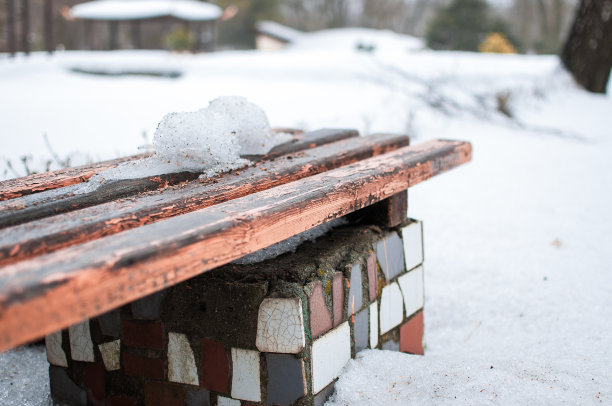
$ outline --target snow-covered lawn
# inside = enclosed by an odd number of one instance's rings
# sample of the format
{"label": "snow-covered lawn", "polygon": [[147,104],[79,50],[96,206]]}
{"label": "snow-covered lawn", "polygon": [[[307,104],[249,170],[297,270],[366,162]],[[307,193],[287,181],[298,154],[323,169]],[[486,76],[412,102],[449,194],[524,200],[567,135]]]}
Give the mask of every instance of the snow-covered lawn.
{"label": "snow-covered lawn", "polygon": [[[419,51],[414,39],[383,32],[351,30],[320,34],[288,50],[274,53],[230,52],[196,56],[151,52],[69,53],[14,60],[0,59],[0,155],[11,160],[18,171],[20,155],[31,154],[35,164],[50,156],[41,136],[46,133],[54,150],[62,157],[76,150],[75,159],[101,159],[135,152],[138,145],[149,142],[158,121],[169,111],[195,111],[220,95],[242,94],[265,109],[273,125],[307,128],[352,127],[364,132],[412,132],[415,143],[434,138],[454,138],[473,142],[473,163],[410,189],[409,215],[424,220],[426,260],[426,355],[422,357],[367,349],[346,366],[330,405],[426,404],[582,405],[612,403],[612,141],[610,96],[590,95],[576,88],[553,57],[484,55]],[[0,404],[49,404],[45,356],[37,349],[20,349],[0,356]],[[69,72],[69,67],[82,69],[170,71],[183,72],[179,79],[126,76],[93,76]],[[497,111],[498,101],[507,98],[512,120]],[[374,52],[357,51],[357,43],[377,46]]]}

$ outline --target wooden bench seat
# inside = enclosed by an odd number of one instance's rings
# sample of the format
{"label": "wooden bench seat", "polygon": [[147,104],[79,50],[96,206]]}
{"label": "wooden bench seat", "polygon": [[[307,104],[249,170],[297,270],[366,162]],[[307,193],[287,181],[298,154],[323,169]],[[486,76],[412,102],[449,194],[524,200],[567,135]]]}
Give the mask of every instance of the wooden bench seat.
{"label": "wooden bench seat", "polygon": [[355,131],[327,130],[298,135],[294,142],[280,147],[263,157],[251,157],[256,163],[250,167],[202,180],[196,174],[187,172],[144,179],[112,182],[91,193],[75,194],[75,186],[102,170],[116,166],[118,161],[0,183],[0,243],[0,351],[25,343],[154,293],[324,223],[384,201],[391,202],[409,187],[471,160],[471,145],[464,142],[436,140],[410,147],[408,137],[389,135],[358,137]]}

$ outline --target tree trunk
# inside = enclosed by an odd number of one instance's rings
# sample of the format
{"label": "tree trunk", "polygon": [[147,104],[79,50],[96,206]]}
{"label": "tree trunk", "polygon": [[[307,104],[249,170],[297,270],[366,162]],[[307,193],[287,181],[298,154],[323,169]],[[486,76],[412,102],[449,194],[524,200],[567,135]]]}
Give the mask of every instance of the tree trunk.
{"label": "tree trunk", "polygon": [[92,32],[92,21],[90,20],[83,20],[84,32],[84,42],[83,49],[89,50],[93,50],[94,48]]}
{"label": "tree trunk", "polygon": [[109,49],[112,50],[116,50],[118,47],[118,21],[114,20],[110,20],[112,21],[109,21]]}
{"label": "tree trunk", "polygon": [[550,36],[550,31],[548,15],[548,8],[544,1],[545,0],[537,0],[537,3],[540,20],[540,26],[542,31],[542,35],[545,40],[549,40]]}
{"label": "tree trunk", "polygon": [[16,52],[16,41],[15,18],[15,0],[8,0],[7,7],[7,31],[8,53],[13,57]]}
{"label": "tree trunk", "polygon": [[22,49],[27,56],[30,52],[30,45],[29,41],[30,25],[30,7],[29,0],[22,0],[21,5],[22,6],[21,11],[21,25],[22,45]]}
{"label": "tree trunk", "polygon": [[573,75],[576,81],[587,90],[597,93],[606,93],[607,84],[612,66],[612,0],[582,0],[577,12],[572,28],[561,55],[561,59],[566,67]]}
{"label": "tree trunk", "polygon": [[45,34],[45,39],[46,49],[48,53],[53,53],[55,48],[54,27],[53,0],[45,0],[45,16],[44,20]]}
{"label": "tree trunk", "polygon": [[552,0],[552,22],[551,27],[552,35],[554,36],[554,40],[559,42],[562,40],[561,35],[563,23],[563,18],[564,0]]}
{"label": "tree trunk", "polygon": [[142,49],[142,42],[141,27],[140,20],[133,20],[132,19],[131,24],[132,48],[136,49]]}

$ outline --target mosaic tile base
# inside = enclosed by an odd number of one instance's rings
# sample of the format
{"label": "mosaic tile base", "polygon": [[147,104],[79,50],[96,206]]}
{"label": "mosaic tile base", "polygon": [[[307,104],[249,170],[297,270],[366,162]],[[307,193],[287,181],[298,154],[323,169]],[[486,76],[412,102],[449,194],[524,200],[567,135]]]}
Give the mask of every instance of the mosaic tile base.
{"label": "mosaic tile base", "polygon": [[47,346],[52,394],[55,399],[69,405],[146,405],[216,405],[220,406],[275,405],[322,405],[333,392],[334,383],[347,361],[364,348],[377,348],[423,354],[423,311],[422,224],[412,221],[387,230],[364,225],[337,229],[313,243],[307,242],[296,251],[264,262],[248,265],[229,264],[94,319],[88,320],[47,337]]}

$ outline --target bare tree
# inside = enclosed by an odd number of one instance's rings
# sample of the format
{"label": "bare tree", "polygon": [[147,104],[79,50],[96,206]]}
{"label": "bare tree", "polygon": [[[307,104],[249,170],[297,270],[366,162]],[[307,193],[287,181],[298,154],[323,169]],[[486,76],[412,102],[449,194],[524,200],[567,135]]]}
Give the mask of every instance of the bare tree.
{"label": "bare tree", "polygon": [[424,35],[428,19],[439,5],[448,3],[449,0],[307,0],[284,0],[283,5],[283,15],[285,23],[293,27],[307,31],[346,26],[361,26],[379,29],[389,29],[399,32],[414,35]]}
{"label": "bare tree", "polygon": [[288,0],[284,2],[284,14],[287,24],[293,27],[304,30],[309,31],[327,28],[347,26],[351,24],[351,0],[310,0],[306,1],[300,0]]}
{"label": "bare tree", "polygon": [[7,40],[8,50],[11,55],[15,54],[17,49],[16,42],[16,31],[15,16],[16,12],[15,8],[15,0],[7,0],[7,25]]}
{"label": "bare tree", "polygon": [[597,93],[605,93],[612,66],[612,0],[582,0],[576,14],[572,28],[561,55],[561,59],[566,67],[573,75],[576,81],[587,90]]}
{"label": "bare tree", "polygon": [[521,43],[517,44],[524,51],[534,51],[542,53],[557,53],[561,46],[565,35],[571,23],[575,8],[576,0],[514,0],[512,7],[505,16],[513,29],[514,36]]}

